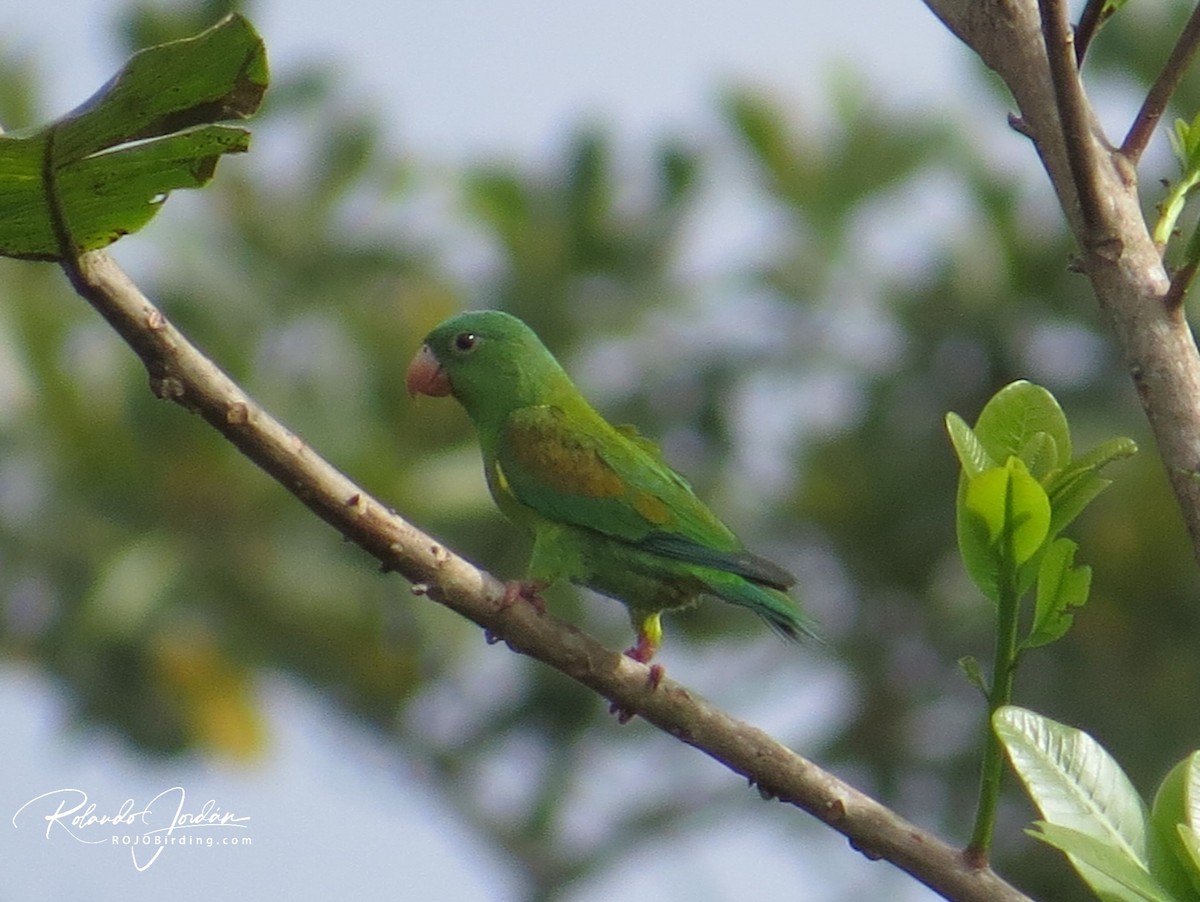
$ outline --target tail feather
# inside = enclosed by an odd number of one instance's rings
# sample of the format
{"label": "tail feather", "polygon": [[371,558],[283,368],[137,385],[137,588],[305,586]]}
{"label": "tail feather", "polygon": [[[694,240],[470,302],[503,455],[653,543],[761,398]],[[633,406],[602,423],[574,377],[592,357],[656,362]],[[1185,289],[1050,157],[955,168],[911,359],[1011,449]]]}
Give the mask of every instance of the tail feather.
{"label": "tail feather", "polygon": [[765,621],[773,630],[786,639],[798,641],[804,636],[819,640],[815,622],[802,611],[798,602],[790,596],[774,588],[757,584],[735,574],[721,573],[719,579],[706,580],[706,585],[711,593],[725,601],[751,610]]}

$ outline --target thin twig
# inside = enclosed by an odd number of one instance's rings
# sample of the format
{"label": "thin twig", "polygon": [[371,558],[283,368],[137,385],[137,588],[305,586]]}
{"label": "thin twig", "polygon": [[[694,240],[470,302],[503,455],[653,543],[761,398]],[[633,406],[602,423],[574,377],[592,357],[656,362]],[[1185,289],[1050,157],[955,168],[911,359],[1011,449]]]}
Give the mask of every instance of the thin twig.
{"label": "thin twig", "polygon": [[1088,0],[1081,14],[1079,22],[1075,30],[1075,52],[1077,68],[1082,69],[1087,50],[1092,40],[1109,16],[1104,14],[1107,0]]}
{"label": "thin twig", "polygon": [[1182,306],[1188,290],[1194,280],[1198,267],[1198,262],[1193,260],[1178,268],[1173,274],[1168,292],[1164,298],[1164,305],[1172,311]]}
{"label": "thin twig", "polygon": [[999,708],[1011,704],[1017,667],[1020,602],[1013,544],[1012,483],[1008,484],[1005,501],[1004,534],[1001,542],[1002,554],[1000,590],[997,607],[995,651],[991,684],[987,693],[988,708],[983,740],[984,752],[980,770],[980,785],[975,824],[967,851],[968,859],[977,863],[986,863],[992,842],[1004,771],[1005,755],[997,735],[991,726],[993,716]]}
{"label": "thin twig", "polygon": [[1084,225],[1085,247],[1090,250],[1109,239],[1108,231],[1104,226],[1102,198],[1094,176],[1096,157],[1088,103],[1081,84],[1064,0],[1038,0],[1042,28],[1066,154]]}
{"label": "thin twig", "polygon": [[738,721],[668,678],[655,688],[650,682],[648,668],[606,648],[568,624],[527,604],[503,605],[504,586],[386,508],[315,453],[266,412],[180,333],[103,251],[91,251],[77,258],[66,252],[63,266],[76,290],[93,305],[143,360],[156,395],[175,401],[204,418],[253,461],[345,537],[414,583],[414,594],[427,595],[483,627],[491,637],[504,641],[514,650],[543,662],[748,778],[764,798],[777,798],[799,807],[845,835],[867,858],[888,860],[946,898],[966,902],[1031,902],[988,868],[971,868],[961,851],[936,838],[753,727]]}
{"label": "thin twig", "polygon": [[1171,98],[1178,87],[1200,44],[1200,3],[1191,15],[1157,79],[1148,93],[1119,151],[1134,164],[1138,162]]}

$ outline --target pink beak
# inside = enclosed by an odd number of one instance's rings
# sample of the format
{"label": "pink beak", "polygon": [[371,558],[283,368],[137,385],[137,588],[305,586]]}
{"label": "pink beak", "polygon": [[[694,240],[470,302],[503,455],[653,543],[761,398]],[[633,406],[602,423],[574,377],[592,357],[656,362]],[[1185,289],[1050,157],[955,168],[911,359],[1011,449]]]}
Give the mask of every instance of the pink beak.
{"label": "pink beak", "polygon": [[420,394],[439,397],[450,394],[452,388],[449,378],[444,372],[440,364],[428,346],[424,345],[411,362],[406,373],[406,387],[411,397]]}

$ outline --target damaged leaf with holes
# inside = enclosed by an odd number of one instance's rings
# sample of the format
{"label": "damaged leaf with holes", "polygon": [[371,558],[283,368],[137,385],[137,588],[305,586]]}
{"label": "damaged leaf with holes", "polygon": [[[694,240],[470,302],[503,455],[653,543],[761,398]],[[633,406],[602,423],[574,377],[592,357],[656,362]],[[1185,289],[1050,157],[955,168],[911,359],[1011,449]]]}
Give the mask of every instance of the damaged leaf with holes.
{"label": "damaged leaf with holes", "polygon": [[146,225],[171,190],[204,186],[212,177],[221,155],[248,150],[249,132],[217,122],[248,117],[257,110],[267,86],[267,63],[262,41],[246,19],[234,14],[196,36],[148,48],[133,55],[117,75],[80,107],[49,125],[0,136],[0,255],[47,261],[105,246]]}

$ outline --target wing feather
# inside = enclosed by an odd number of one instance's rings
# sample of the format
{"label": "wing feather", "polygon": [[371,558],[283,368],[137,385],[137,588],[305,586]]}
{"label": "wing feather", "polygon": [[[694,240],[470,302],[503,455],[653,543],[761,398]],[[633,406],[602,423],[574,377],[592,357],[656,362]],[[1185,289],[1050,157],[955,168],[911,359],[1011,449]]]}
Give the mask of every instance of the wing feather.
{"label": "wing feather", "polygon": [[745,551],[735,536],[695,495],[686,481],[663,461],[657,447],[628,427],[614,428],[590,408],[568,413],[558,406],[545,405],[520,409],[509,417],[498,443],[496,460],[515,499],[545,519],[589,529],[669,558],[709,566],[746,577],[755,582],[784,590],[795,582],[794,577],[781,567]]}

